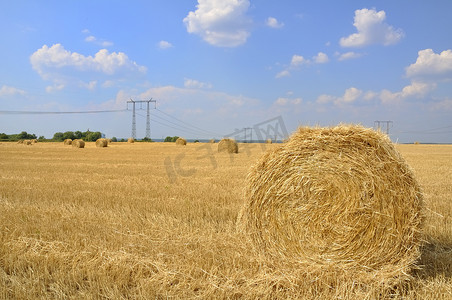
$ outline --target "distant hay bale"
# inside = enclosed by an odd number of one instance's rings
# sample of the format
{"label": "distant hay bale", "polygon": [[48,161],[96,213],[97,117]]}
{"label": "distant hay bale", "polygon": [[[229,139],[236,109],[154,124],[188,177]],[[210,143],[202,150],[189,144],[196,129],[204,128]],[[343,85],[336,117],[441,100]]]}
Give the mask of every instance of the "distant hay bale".
{"label": "distant hay bale", "polygon": [[38,140],[37,139],[33,139],[30,141],[34,144],[38,143]]}
{"label": "distant hay bale", "polygon": [[272,140],[271,139],[267,139],[266,142],[268,144],[272,144]]}
{"label": "distant hay bale", "polygon": [[99,138],[101,139],[97,139],[96,142],[96,147],[106,147],[108,146],[108,142],[107,139],[103,138]]}
{"label": "distant hay bale", "polygon": [[63,143],[65,144],[63,145],[71,145],[72,143],[72,139],[65,139]]}
{"label": "distant hay bale", "polygon": [[215,139],[210,139],[209,143],[215,143]]}
{"label": "distant hay bale", "polygon": [[24,142],[24,140],[19,140],[18,139],[17,144],[23,144]]}
{"label": "distant hay bale", "polygon": [[133,138],[129,138],[128,141],[128,143],[134,143],[135,141],[135,139]]}
{"label": "distant hay bale", "polygon": [[238,145],[236,141],[234,139],[224,138],[218,144],[218,152],[239,153],[238,152]]}
{"label": "distant hay bale", "polygon": [[179,137],[176,141],[175,144],[178,145],[186,145],[187,143],[187,141],[183,138]]}
{"label": "distant hay bale", "polygon": [[28,145],[32,145],[32,141],[30,140],[25,140],[24,139],[23,144]]}
{"label": "distant hay bale", "polygon": [[83,140],[79,139],[76,139],[72,141],[72,147],[79,148],[84,148],[85,146],[85,142]]}
{"label": "distant hay bale", "polygon": [[106,139],[108,144],[111,144],[112,143],[112,139],[108,138],[109,139]]}
{"label": "distant hay bale", "polygon": [[414,143],[415,145],[419,145],[421,143],[419,141],[415,141]]}
{"label": "distant hay bale", "polygon": [[423,195],[412,171],[385,134],[356,125],[340,125],[332,128],[299,128],[285,144],[264,154],[248,174],[245,190],[245,202],[238,219],[238,229],[250,236],[255,248],[261,250],[272,259],[288,262],[294,266],[305,267],[310,270],[334,270],[348,274],[357,274],[358,280],[378,281],[387,284],[395,284],[409,278],[409,272],[420,256],[421,232],[423,217]]}

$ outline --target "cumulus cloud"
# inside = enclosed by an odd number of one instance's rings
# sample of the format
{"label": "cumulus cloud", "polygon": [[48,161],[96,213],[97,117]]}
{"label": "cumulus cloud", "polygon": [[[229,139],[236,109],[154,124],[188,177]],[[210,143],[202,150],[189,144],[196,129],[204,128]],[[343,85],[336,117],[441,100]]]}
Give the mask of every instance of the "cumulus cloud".
{"label": "cumulus cloud", "polygon": [[162,42],[161,40],[158,44],[158,47],[161,49],[165,49],[172,48],[173,46],[170,42],[162,40]]}
{"label": "cumulus cloud", "polygon": [[121,52],[110,52],[105,49],[101,49],[93,56],[87,56],[66,50],[61,44],[56,44],[50,47],[44,45],[30,56],[30,61],[34,70],[36,70],[41,77],[46,80],[50,80],[54,82],[54,86],[48,87],[48,91],[54,91],[63,88],[74,81],[79,85],[89,89],[93,89],[97,85],[93,83],[96,78],[92,78],[88,83],[83,83],[84,80],[89,79],[90,76],[99,77],[100,75],[112,77],[113,76],[127,77],[133,74],[142,74],[146,73],[146,67],[138,65],[137,63],[129,59],[125,53]]}
{"label": "cumulus cloud", "polygon": [[347,52],[342,54],[338,53],[337,52],[338,58],[338,60],[341,61],[352,59],[355,59],[363,56],[363,54],[362,53],[358,53],[354,52],[350,51],[352,52]]}
{"label": "cumulus cloud", "polygon": [[85,41],[87,42],[94,43],[103,47],[109,47],[113,45],[113,43],[109,41],[103,39],[99,39],[93,35],[91,35],[89,30],[88,29],[84,29],[83,31],[82,29],[82,33],[89,35],[87,37],[86,35]]}
{"label": "cumulus cloud", "polygon": [[249,0],[198,0],[197,9],[189,13],[183,20],[188,32],[199,35],[209,44],[220,47],[236,47],[245,43],[250,35],[249,27],[251,20],[246,14],[250,5]]}
{"label": "cumulus cloud", "polygon": [[312,59],[305,59],[303,56],[299,55],[293,55],[289,66],[285,69],[276,74],[275,78],[280,78],[290,76],[291,72],[289,71],[298,69],[299,67],[303,65],[314,64],[321,64],[329,62],[329,58],[326,53],[320,52],[318,54],[312,57]]}
{"label": "cumulus cloud", "polygon": [[353,33],[347,37],[340,38],[340,45],[344,47],[361,47],[373,44],[391,45],[396,43],[403,38],[404,32],[400,29],[396,29],[385,22],[386,14],[383,10],[377,12],[375,9],[367,9],[366,8],[359,10],[355,10],[354,25],[357,29],[357,33]]}
{"label": "cumulus cloud", "polygon": [[437,54],[431,49],[426,49],[418,51],[418,57],[415,63],[410,65],[406,69],[406,73],[407,77],[419,79],[424,80],[436,79],[443,80],[452,80],[452,50],[447,50]]}
{"label": "cumulus cloud", "polygon": [[313,57],[313,61],[316,63],[320,64],[323,63],[327,63],[329,60],[328,56],[324,53],[320,52],[315,56]]}
{"label": "cumulus cloud", "polygon": [[189,88],[204,89],[208,89],[212,88],[212,85],[209,83],[201,82],[197,80],[186,78],[184,80],[184,87]]}
{"label": "cumulus cloud", "polygon": [[273,28],[278,29],[282,28],[284,25],[284,23],[278,21],[276,18],[272,17],[268,17],[266,21],[266,25],[269,27]]}
{"label": "cumulus cloud", "polygon": [[25,95],[26,93],[25,91],[11,86],[3,85],[0,89],[0,97],[5,96],[21,95]]}
{"label": "cumulus cloud", "polygon": [[396,103],[408,98],[420,98],[424,96],[436,88],[436,84],[432,83],[429,83],[413,81],[410,85],[405,86],[401,91],[397,92],[392,92],[388,90],[383,90],[380,94],[380,98],[383,103],[388,104],[392,103]]}

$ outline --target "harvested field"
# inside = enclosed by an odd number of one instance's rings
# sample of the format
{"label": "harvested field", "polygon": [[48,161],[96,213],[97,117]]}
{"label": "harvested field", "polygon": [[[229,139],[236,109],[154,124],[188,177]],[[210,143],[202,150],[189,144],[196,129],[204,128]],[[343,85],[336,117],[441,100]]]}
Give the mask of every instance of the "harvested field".
{"label": "harvested field", "polygon": [[31,147],[10,143],[2,143],[0,149],[0,280],[0,299],[104,298],[111,299],[129,298],[148,299],[162,298],[191,299],[195,298],[326,299],[338,298],[347,299],[381,298],[402,299],[452,299],[452,145],[400,145],[396,146],[411,167],[425,195],[426,214],[423,238],[427,241],[421,250],[421,259],[416,265],[420,268],[411,272],[412,280],[394,290],[378,285],[358,285],[346,278],[339,277],[324,281],[286,265],[256,255],[248,237],[236,231],[237,216],[243,204],[243,193],[245,178],[251,165],[257,161],[265,149],[278,148],[279,144],[239,144],[239,154],[217,153],[217,145],[208,143],[189,144],[185,147],[176,147],[171,143],[114,143],[99,152],[94,142],[87,142],[83,151],[73,151],[61,143],[47,143],[40,142]]}

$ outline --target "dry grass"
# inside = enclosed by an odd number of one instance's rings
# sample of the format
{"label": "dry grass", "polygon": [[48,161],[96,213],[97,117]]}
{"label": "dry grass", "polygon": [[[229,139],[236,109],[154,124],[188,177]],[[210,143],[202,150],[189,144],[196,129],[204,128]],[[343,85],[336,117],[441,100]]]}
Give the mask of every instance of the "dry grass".
{"label": "dry grass", "polygon": [[65,139],[63,142],[64,145],[72,145],[72,139]]}
{"label": "dry grass", "polygon": [[[93,143],[88,143],[83,151],[70,151],[61,143],[39,143],[30,148],[12,143],[0,143],[0,291],[0,299],[161,299],[166,298],[185,299],[189,298],[298,299],[371,299],[389,297],[393,299],[450,299],[452,295],[452,183],[452,146],[402,145],[397,147],[412,167],[425,193],[427,212],[425,227],[426,246],[422,248],[422,255],[419,264],[425,266],[412,274],[414,279],[401,289],[388,291],[378,286],[358,286],[338,276],[326,282],[255,255],[249,241],[235,231],[236,219],[241,206],[244,181],[249,168],[262,153],[262,145],[242,144],[240,154],[230,155],[216,152],[216,144],[190,144],[182,149],[167,143],[115,143],[99,153]],[[262,144],[268,149],[278,146]]]}
{"label": "dry grass", "polygon": [[135,141],[135,139],[133,138],[129,138],[128,141],[128,143],[134,143]]}

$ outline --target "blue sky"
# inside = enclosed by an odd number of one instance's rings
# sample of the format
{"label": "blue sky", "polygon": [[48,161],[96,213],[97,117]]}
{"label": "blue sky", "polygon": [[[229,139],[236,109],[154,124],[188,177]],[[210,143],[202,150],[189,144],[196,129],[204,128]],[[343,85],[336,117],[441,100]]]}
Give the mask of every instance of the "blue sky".
{"label": "blue sky", "polygon": [[[340,123],[358,123],[371,128],[376,120],[392,121],[391,139],[401,142],[452,142],[452,1],[445,0],[425,1],[413,0],[385,1],[278,1],[226,0],[170,1],[166,0],[134,1],[23,1],[0,1],[0,111],[44,111],[49,112],[113,110],[126,109],[128,99],[140,100],[157,99],[157,110],[151,110],[151,138],[177,135],[189,138],[218,138],[233,131],[281,116],[289,133],[302,124],[328,126]],[[107,136],[127,137],[131,135],[131,110],[112,113],[32,115],[0,113],[0,131],[10,134],[24,131],[50,137],[57,131],[94,130],[104,132]],[[145,137],[146,110],[139,110],[137,117],[137,137]]]}

